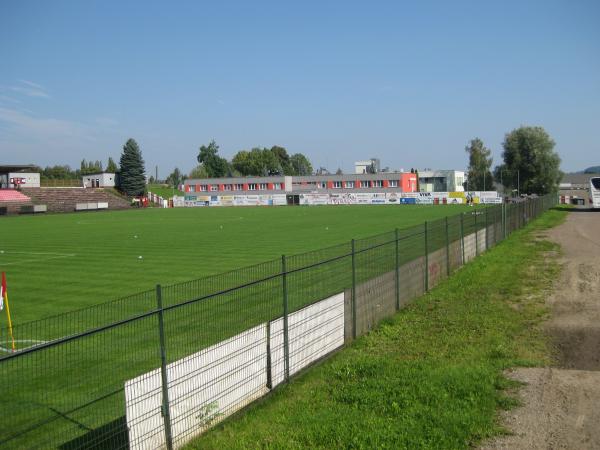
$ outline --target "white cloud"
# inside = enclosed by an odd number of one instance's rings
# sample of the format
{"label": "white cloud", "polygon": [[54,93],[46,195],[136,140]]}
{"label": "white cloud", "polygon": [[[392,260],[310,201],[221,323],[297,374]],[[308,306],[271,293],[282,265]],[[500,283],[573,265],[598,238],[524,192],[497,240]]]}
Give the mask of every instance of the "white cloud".
{"label": "white cloud", "polygon": [[27,80],[21,79],[17,80],[21,83],[25,84],[33,88],[36,88],[40,90],[44,90],[44,88],[40,85],[36,83]]}
{"label": "white cloud", "polygon": [[42,118],[36,117],[29,113],[13,109],[0,107],[0,121],[11,126],[17,131],[25,132],[29,137],[38,138],[48,138],[75,137],[82,138],[89,137],[89,130],[87,126],[74,122],[59,119],[49,118]]}
{"label": "white cloud", "polygon": [[18,104],[22,103],[21,101],[4,95],[0,95],[0,101],[10,102],[11,103]]}
{"label": "white cloud", "polygon": [[51,98],[44,87],[36,83],[26,80],[18,80],[18,85],[8,86],[2,89],[7,90],[30,97],[43,98]]}

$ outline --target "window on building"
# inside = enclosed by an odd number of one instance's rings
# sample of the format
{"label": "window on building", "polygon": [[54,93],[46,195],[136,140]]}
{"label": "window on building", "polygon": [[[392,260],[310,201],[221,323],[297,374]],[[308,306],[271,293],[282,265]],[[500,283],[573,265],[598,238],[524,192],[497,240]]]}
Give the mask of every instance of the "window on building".
{"label": "window on building", "polygon": [[340,181],[334,181],[333,184],[333,188],[334,188],[338,189],[342,187],[342,182]]}
{"label": "window on building", "polygon": [[327,186],[326,182],[321,182],[321,181],[317,183],[317,187],[322,189],[326,189],[327,187]]}
{"label": "window on building", "polygon": [[224,190],[227,191],[231,191],[232,189],[232,185],[230,184],[225,184],[224,186]]}
{"label": "window on building", "polygon": [[389,180],[389,187],[398,187],[398,180]]}
{"label": "window on building", "polygon": [[360,181],[360,187],[362,188],[366,188],[370,187],[370,184],[368,180],[364,180]]}
{"label": "window on building", "polygon": [[200,191],[205,192],[208,190],[207,187],[207,185],[200,185]]}
{"label": "window on building", "polygon": [[381,180],[375,180],[372,182],[373,184],[372,188],[373,187],[379,187],[377,188],[383,187],[383,181]]}
{"label": "window on building", "polygon": [[255,183],[249,183],[248,186],[248,190],[252,191],[257,190],[257,184]]}
{"label": "window on building", "polygon": [[267,190],[268,188],[267,183],[260,183],[259,189],[262,190]]}
{"label": "window on building", "polygon": [[355,187],[355,182],[353,181],[347,181],[346,184],[346,188],[347,188],[351,189]]}
{"label": "window on building", "polygon": [[274,190],[281,190],[282,188],[282,187],[281,183],[274,183]]}
{"label": "window on building", "polygon": [[187,185],[189,186],[188,188],[188,192],[195,192],[195,185]]}
{"label": "window on building", "polygon": [[213,185],[215,184],[211,185],[210,186],[210,190],[213,191],[218,191],[218,185]]}

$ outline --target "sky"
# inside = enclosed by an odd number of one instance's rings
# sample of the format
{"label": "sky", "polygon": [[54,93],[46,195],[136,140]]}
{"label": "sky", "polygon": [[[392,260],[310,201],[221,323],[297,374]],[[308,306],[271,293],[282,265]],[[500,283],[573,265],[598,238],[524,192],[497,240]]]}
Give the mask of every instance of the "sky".
{"label": "sky", "polygon": [[0,1],[0,164],[68,165],[78,169],[81,160],[119,160],[125,140],[133,137],[140,145],[148,174],[158,171],[162,179],[176,167],[187,173],[195,166],[199,147],[215,139],[223,156],[229,159],[239,150],[280,145],[291,153],[304,153],[316,167],[352,172],[354,161],[375,157],[391,169],[465,169],[469,161],[464,147],[477,136],[491,149],[495,165],[501,163],[502,144],[505,134],[522,125],[543,126],[556,143],[564,171],[577,171],[600,162],[600,1],[425,1],[413,2],[295,1],[188,2],[140,1]]}

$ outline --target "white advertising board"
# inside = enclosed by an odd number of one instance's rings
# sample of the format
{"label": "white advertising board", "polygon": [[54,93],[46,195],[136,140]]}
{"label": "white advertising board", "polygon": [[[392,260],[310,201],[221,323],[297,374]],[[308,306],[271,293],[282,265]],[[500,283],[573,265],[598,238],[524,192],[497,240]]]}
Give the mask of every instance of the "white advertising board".
{"label": "white advertising board", "polygon": [[481,197],[479,202],[485,204],[498,204],[502,203],[502,198],[500,197]]}
{"label": "white advertising board", "polygon": [[[207,426],[201,417],[209,413],[220,420],[236,411],[267,392],[267,374],[266,370],[267,346],[266,325],[260,325],[167,366],[168,389],[173,439],[180,445]],[[126,414],[130,448],[135,449],[152,449],[165,447],[163,417],[161,413],[162,395],[160,368],[126,381],[125,386]]]}
{"label": "white advertising board", "polygon": [[276,195],[272,195],[272,204],[275,206],[282,206],[287,205],[287,199],[285,194],[274,194]]}
{"label": "white advertising board", "polygon": [[[340,293],[288,315],[289,365],[290,376],[303,368],[344,344],[344,294]],[[284,351],[283,318],[280,318],[270,323],[270,343],[272,366],[271,374],[273,387],[284,381]]]}
{"label": "white advertising board", "polygon": [[305,205],[325,205],[329,204],[329,194],[304,194],[300,196],[300,204]]}

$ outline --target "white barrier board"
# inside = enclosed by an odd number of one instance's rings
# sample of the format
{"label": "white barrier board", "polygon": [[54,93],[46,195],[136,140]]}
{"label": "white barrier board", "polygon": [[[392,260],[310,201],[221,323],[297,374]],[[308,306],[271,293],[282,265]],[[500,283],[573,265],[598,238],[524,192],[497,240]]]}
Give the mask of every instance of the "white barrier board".
{"label": "white barrier board", "polygon": [[[344,344],[344,294],[340,293],[288,315],[289,365],[290,376]],[[270,323],[270,343],[272,363],[272,383],[273,387],[280,383],[284,380],[284,350],[283,317]]]}
{"label": "white barrier board", "polygon": [[[207,427],[206,415],[220,419],[236,411],[267,392],[267,374],[266,370],[267,352],[266,325],[261,325],[187,357],[167,365],[168,389],[173,439],[177,446],[183,445],[186,441]],[[125,382],[126,418],[129,431],[129,442],[132,449],[152,449],[165,447],[164,424],[161,412],[162,394],[160,368]]]}

